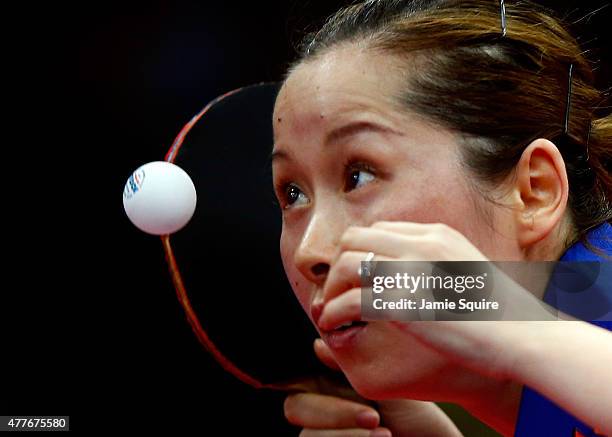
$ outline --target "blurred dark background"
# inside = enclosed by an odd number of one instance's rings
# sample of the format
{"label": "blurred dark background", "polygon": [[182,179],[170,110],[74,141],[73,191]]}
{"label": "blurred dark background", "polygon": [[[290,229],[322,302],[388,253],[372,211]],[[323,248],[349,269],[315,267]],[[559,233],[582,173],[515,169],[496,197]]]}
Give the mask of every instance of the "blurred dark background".
{"label": "blurred dark background", "polygon": [[[24,27],[18,36],[26,49],[19,51],[18,59],[33,66],[21,78],[41,92],[26,113],[26,128],[21,130],[24,158],[38,178],[34,210],[28,217],[32,224],[12,256],[22,264],[18,278],[16,311],[10,311],[8,334],[12,352],[5,356],[7,379],[2,392],[4,414],[69,414],[74,430],[133,428],[153,430],[191,428],[204,435],[241,435],[252,432],[267,435],[297,435],[298,429],[287,425],[283,416],[283,393],[256,391],[222,371],[197,342],[176,299],[158,238],[145,235],[132,226],[122,210],[121,195],[126,178],[142,163],[162,159],[180,128],[209,101],[228,90],[258,82],[280,80],[300,36],[346,2],[323,0],[291,0],[241,3],[181,0],[140,2],[83,2],[77,5],[50,5],[23,10]],[[598,80],[601,88],[611,86],[610,20],[612,7],[605,1],[550,1],[540,2],[575,20],[607,4],[604,9],[575,26],[592,59],[599,59]],[[301,333],[296,337],[280,328],[276,340],[281,351],[284,343],[309,335]],[[242,257],[257,256],[244,247]]]}

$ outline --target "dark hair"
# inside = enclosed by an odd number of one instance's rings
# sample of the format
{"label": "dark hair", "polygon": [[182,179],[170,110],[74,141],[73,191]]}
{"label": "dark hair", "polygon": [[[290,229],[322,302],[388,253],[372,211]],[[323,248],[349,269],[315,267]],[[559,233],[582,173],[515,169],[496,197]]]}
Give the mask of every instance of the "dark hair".
{"label": "dark hair", "polygon": [[[401,95],[402,105],[458,133],[463,146],[461,152],[464,163],[481,182],[498,183],[505,179],[515,167],[525,147],[536,138],[547,138],[555,142],[565,161],[569,183],[569,206],[574,229],[566,242],[566,247],[580,239],[591,247],[585,236],[589,230],[612,219],[612,114],[596,120],[596,113],[610,94],[596,89],[592,65],[564,22],[544,7],[526,0],[505,5],[505,33],[502,29],[500,2],[492,0],[368,0],[345,7],[329,18],[319,31],[308,34],[299,46],[299,58],[289,67],[288,74],[301,63],[314,59],[342,43],[365,42],[368,47],[411,59],[406,63],[407,81]],[[565,133],[565,118],[569,91],[569,117]]]}

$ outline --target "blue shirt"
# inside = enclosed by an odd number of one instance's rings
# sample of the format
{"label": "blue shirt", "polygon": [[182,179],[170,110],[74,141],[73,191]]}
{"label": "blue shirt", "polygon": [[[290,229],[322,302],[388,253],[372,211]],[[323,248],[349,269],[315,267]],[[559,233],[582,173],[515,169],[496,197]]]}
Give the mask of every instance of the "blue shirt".
{"label": "blue shirt", "polygon": [[[523,389],[515,433],[515,437],[558,437],[574,437],[583,436],[588,437],[597,436],[594,430],[534,390],[526,386]],[[597,304],[601,314],[597,317],[590,317],[586,318],[589,322],[606,329],[612,330],[612,319],[609,312],[612,308],[612,283],[605,278]],[[607,255],[612,255],[612,225],[606,222],[588,233],[588,241]],[[560,261],[605,261],[607,266],[612,265],[609,260],[588,249],[583,243],[579,242],[570,247],[561,258]],[[563,312],[580,317],[581,308],[576,308],[577,301],[557,295],[549,287],[543,300]],[[592,309],[593,303],[591,299],[584,299],[587,314]]]}

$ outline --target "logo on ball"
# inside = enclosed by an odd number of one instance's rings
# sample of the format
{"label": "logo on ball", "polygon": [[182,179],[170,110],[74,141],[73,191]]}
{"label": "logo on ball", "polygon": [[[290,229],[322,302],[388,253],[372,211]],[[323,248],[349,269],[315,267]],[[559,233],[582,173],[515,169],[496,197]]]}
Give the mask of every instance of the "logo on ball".
{"label": "logo on ball", "polygon": [[123,195],[125,199],[129,199],[139,191],[142,187],[144,182],[145,176],[145,171],[141,168],[139,168],[131,175],[127,182],[125,186]]}

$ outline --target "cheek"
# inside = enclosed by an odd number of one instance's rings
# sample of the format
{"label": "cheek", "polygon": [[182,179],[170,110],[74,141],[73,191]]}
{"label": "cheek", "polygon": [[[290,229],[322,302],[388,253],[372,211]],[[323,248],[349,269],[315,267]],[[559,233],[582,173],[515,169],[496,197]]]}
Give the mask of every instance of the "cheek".
{"label": "cheek", "polygon": [[403,176],[397,180],[384,198],[385,206],[376,209],[381,212],[383,220],[400,220],[424,223],[434,223],[441,222],[458,229],[464,229],[468,226],[473,225],[475,214],[471,192],[459,175],[451,171],[438,168],[433,168],[411,175]]}
{"label": "cheek", "polygon": [[408,221],[420,223],[444,223],[460,232],[485,254],[493,252],[504,252],[504,242],[498,240],[484,212],[485,208],[479,205],[482,201],[477,193],[470,189],[459,170],[454,170],[450,164],[448,167],[438,166],[399,177],[379,200],[376,207],[370,209],[367,220],[371,223],[381,220],[392,221]]}
{"label": "cheek", "polygon": [[388,212],[374,220],[401,220],[425,223],[443,223],[458,231],[463,235],[489,259],[513,261],[522,259],[516,237],[511,220],[505,216],[509,213],[487,204],[480,195],[458,181],[454,184],[443,185],[438,182],[433,182],[426,187],[422,187],[417,191],[424,194],[410,198],[402,196],[389,203]]}

